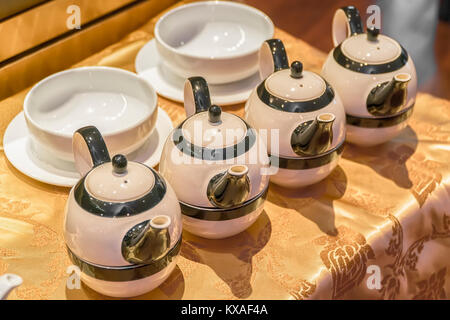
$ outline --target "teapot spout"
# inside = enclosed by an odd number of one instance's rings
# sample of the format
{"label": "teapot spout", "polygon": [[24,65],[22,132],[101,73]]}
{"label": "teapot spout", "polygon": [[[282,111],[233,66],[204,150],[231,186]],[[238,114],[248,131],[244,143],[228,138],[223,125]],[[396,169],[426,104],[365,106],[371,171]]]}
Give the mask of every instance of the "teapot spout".
{"label": "teapot spout", "polygon": [[370,91],[367,100],[367,106],[368,112],[375,116],[383,116],[395,114],[399,111],[401,107],[405,105],[407,97],[407,88],[408,84],[411,79],[411,75],[408,73],[398,73],[390,81],[379,84]]}
{"label": "teapot spout", "polygon": [[207,192],[208,198],[213,205],[220,208],[227,208],[236,206],[245,202],[249,194],[250,189],[250,185],[248,177],[248,167],[244,165],[234,165],[224,172],[218,174],[211,179],[208,185]]}
{"label": "teapot spout", "polygon": [[1,276],[0,277],[0,300],[5,300],[11,291],[22,284],[22,279],[20,276],[13,274],[5,274]]}
{"label": "teapot spout", "polygon": [[165,256],[170,248],[170,235],[168,229],[171,223],[170,217],[165,215],[155,216],[150,220],[145,221],[135,226],[127,232],[122,242],[122,255],[125,259],[127,261],[133,264],[139,264],[153,262]]}
{"label": "teapot spout", "polygon": [[293,132],[291,136],[291,145],[294,152],[300,156],[314,156],[324,152],[329,148],[332,143],[333,137],[333,132],[332,128],[335,119],[335,115],[331,113],[324,113],[317,116],[315,120],[312,120],[301,123]]}

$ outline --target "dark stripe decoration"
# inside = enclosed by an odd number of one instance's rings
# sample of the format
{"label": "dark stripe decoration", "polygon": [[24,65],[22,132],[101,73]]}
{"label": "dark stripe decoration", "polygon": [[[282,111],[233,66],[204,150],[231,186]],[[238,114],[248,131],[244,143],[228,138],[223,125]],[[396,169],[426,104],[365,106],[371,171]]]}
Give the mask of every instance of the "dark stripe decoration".
{"label": "dark stripe decoration", "polygon": [[173,142],[178,149],[188,156],[209,161],[214,161],[232,159],[246,153],[252,148],[256,141],[256,131],[252,128],[245,122],[247,132],[244,138],[236,144],[228,147],[214,149],[198,146],[191,143],[183,136],[181,128],[186,120],[185,119],[177,128],[174,132],[172,138]]}
{"label": "dark stripe decoration", "polygon": [[369,74],[378,74],[392,72],[396,71],[403,67],[408,61],[408,55],[405,49],[400,45],[401,49],[401,54],[397,58],[390,62],[381,64],[370,64],[358,62],[351,59],[344,55],[341,49],[341,43],[333,50],[333,56],[336,62],[343,67],[349,70],[360,73]]}
{"label": "dark stripe decoration", "polygon": [[89,194],[85,187],[85,179],[87,175],[80,180],[77,184],[74,191],[74,196],[76,201],[81,208],[90,213],[99,216],[107,218],[112,218],[127,217],[139,214],[156,206],[164,197],[166,193],[166,185],[164,181],[156,171],[150,168],[148,168],[153,173],[155,182],[153,187],[147,194],[140,198],[132,201],[122,202],[108,202],[97,199]]}
{"label": "dark stripe decoration", "polygon": [[290,158],[278,157],[274,155],[269,155],[273,164],[274,159],[278,159],[278,164],[280,169],[300,170],[316,168],[327,164],[338,158],[344,149],[345,142],[344,140],[341,144],[321,155],[315,157],[305,158]]}
{"label": "dark stripe decoration", "polygon": [[359,11],[356,7],[352,6],[346,6],[339,9],[343,10],[348,20],[348,24],[350,29],[350,33],[351,35],[363,33],[363,28],[361,18],[359,12]]}
{"label": "dark stripe decoration", "polygon": [[374,117],[370,118],[353,116],[346,113],[346,120],[347,124],[359,127],[368,128],[384,128],[394,126],[407,120],[412,114],[414,106],[414,102],[410,107],[404,110],[396,115],[387,117]]}
{"label": "dark stripe decoration", "polygon": [[263,204],[267,196],[268,190],[268,185],[265,190],[258,195],[251,199],[238,206],[230,208],[214,208],[195,206],[185,203],[180,201],[181,210],[183,214],[192,218],[203,220],[212,221],[222,221],[235,219],[249,214],[254,211]]}
{"label": "dark stripe decoration", "polygon": [[283,99],[271,94],[266,88],[264,80],[257,88],[257,94],[259,98],[263,103],[272,108],[280,111],[296,113],[309,112],[319,110],[329,105],[333,100],[335,96],[334,92],[332,88],[329,83],[325,81],[326,86],[325,90],[322,95],[315,99],[307,101],[292,101]]}
{"label": "dark stripe decoration", "polygon": [[90,263],[79,258],[67,247],[68,254],[73,264],[80,268],[81,272],[95,279],[114,282],[120,282],[137,280],[145,278],[155,274],[161,271],[168,266],[179,253],[181,245],[182,238],[181,235],[175,246],[170,249],[165,256],[153,262],[146,264],[138,264],[126,266],[104,266]]}
{"label": "dark stripe decoration", "polygon": [[190,83],[194,99],[193,103],[195,108],[195,113],[206,111],[210,108],[211,104],[209,89],[205,79],[201,77],[191,77],[186,80]]}
{"label": "dark stripe decoration", "polygon": [[103,163],[111,161],[109,153],[104,140],[101,134],[97,128],[93,126],[87,126],[82,128],[81,128],[76,131],[75,136],[79,135],[85,142],[91,157],[92,163],[94,167],[95,167]]}

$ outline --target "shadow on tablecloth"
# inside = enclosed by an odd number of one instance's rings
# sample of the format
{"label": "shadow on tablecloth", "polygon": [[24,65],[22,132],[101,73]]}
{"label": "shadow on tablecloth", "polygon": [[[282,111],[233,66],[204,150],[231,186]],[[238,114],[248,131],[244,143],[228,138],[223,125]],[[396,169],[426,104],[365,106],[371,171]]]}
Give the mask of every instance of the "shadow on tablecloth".
{"label": "shadow on tablecloth", "polygon": [[[253,256],[257,254],[267,243],[271,236],[272,229],[270,219],[264,210],[257,221],[249,228],[245,231],[235,236],[221,240],[204,239],[193,235],[187,232],[183,232],[183,242],[181,250],[181,254],[184,258],[209,266],[228,286],[234,296],[240,299],[246,298],[250,296],[252,292],[252,287],[250,283],[253,272],[252,262]],[[204,286],[215,286],[222,291],[226,291],[226,288],[219,288],[223,283],[204,283]]]}

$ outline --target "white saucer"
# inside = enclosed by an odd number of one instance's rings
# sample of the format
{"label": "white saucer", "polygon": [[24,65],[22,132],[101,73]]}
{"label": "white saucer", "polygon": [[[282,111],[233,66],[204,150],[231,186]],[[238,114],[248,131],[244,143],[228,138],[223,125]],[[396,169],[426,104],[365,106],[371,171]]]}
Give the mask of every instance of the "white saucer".
{"label": "white saucer", "polygon": [[[18,170],[24,174],[36,180],[57,186],[70,187],[77,183],[80,178],[80,176],[76,170],[73,163],[64,163],[65,168],[63,169],[45,162],[39,158],[33,149],[28,129],[23,112],[20,112],[11,122],[8,126],[4,135],[3,143],[5,155],[11,164]],[[154,167],[159,163],[163,147],[166,139],[173,129],[172,121],[164,110],[159,107],[157,121],[154,131],[142,147],[128,156],[128,160],[140,162],[150,167]]]}
{"label": "white saucer", "polygon": [[[143,46],[136,56],[135,67],[137,74],[150,83],[155,89],[157,93],[166,98],[179,102],[183,102],[183,95],[184,79],[174,74],[162,66],[156,47],[155,39],[153,39]],[[236,82],[220,85],[209,85],[212,102],[219,105],[230,105],[245,102],[249,97],[252,91],[261,81],[258,71],[253,76]]]}

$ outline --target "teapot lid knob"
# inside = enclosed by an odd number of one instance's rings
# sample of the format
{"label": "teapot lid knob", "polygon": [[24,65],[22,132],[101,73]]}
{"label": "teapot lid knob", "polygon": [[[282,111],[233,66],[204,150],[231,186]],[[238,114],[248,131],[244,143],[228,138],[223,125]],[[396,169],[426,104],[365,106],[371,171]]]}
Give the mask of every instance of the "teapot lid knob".
{"label": "teapot lid knob", "polygon": [[221,121],[221,113],[222,111],[220,107],[216,105],[212,105],[208,110],[208,116],[209,122],[213,123],[217,123]]}
{"label": "teapot lid knob", "polygon": [[380,29],[374,27],[370,27],[368,28],[367,29],[367,39],[370,41],[377,41],[377,38],[380,32]]}
{"label": "teapot lid knob", "polygon": [[291,77],[297,79],[302,77],[303,65],[300,61],[293,61],[290,68],[291,72]]}
{"label": "teapot lid knob", "polygon": [[122,174],[126,173],[127,169],[127,160],[125,156],[121,154],[118,154],[114,156],[112,160],[113,172],[116,174]]}

